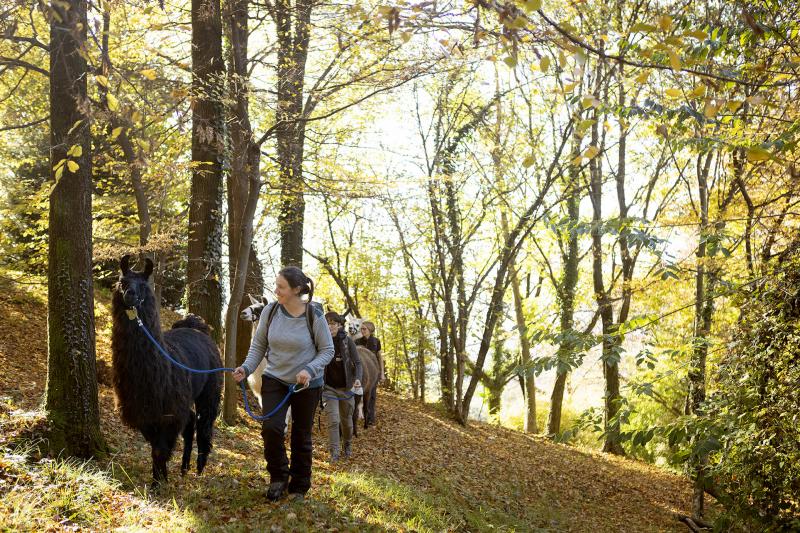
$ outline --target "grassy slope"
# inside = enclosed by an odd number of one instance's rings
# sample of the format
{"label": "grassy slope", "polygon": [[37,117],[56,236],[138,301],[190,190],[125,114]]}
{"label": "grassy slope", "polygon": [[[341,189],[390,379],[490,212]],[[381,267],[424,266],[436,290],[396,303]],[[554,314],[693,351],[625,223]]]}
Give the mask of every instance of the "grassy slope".
{"label": "grassy slope", "polygon": [[[21,287],[0,281],[0,398],[0,530],[123,529],[175,530],[370,531],[483,531],[487,530],[546,531],[682,531],[671,513],[688,511],[689,494],[685,480],[640,463],[588,453],[509,430],[476,423],[465,429],[441,416],[434,410],[383,392],[379,396],[379,424],[356,439],[354,460],[332,468],[327,462],[323,432],[315,434],[314,485],[305,504],[267,503],[263,495],[267,479],[258,426],[249,420],[237,427],[218,427],[210,468],[201,479],[192,474],[180,479],[176,456],[171,463],[171,484],[159,494],[149,494],[145,488],[150,476],[150,453],[141,436],[119,424],[111,390],[101,386],[102,429],[116,451],[109,459],[87,463],[39,458],[26,440],[40,433],[43,420],[35,411],[44,391],[46,359],[46,311],[42,286]],[[109,299],[100,291],[97,306],[98,357],[110,361]]]}

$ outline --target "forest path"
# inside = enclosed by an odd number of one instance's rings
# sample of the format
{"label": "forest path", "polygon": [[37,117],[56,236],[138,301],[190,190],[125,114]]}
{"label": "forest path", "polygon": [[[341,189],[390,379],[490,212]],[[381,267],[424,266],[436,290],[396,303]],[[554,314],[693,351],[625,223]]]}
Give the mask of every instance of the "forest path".
{"label": "forest path", "polygon": [[[121,425],[109,386],[100,386],[103,433],[115,451],[110,458],[86,464],[69,461],[36,460],[36,454],[19,446],[25,439],[37,436],[42,426],[41,414],[35,410],[44,393],[46,360],[46,313],[41,286],[25,290],[0,281],[0,366],[0,425],[0,530],[102,530],[120,527],[124,530],[341,531],[686,531],[673,514],[689,514],[690,490],[686,479],[636,461],[580,450],[539,437],[477,422],[463,428],[432,408],[382,390],[378,395],[377,425],[361,433],[354,443],[353,459],[329,465],[323,418],[321,430],[315,421],[314,483],[305,503],[267,502],[263,493],[268,482],[258,424],[243,416],[241,425],[230,427],[218,424],[209,467],[201,478],[193,474],[180,478],[177,453],[170,463],[170,484],[156,495],[145,490],[150,478],[150,451],[141,435]],[[109,300],[104,291],[97,291],[97,357],[110,362]],[[165,312],[165,323],[176,317]]]}

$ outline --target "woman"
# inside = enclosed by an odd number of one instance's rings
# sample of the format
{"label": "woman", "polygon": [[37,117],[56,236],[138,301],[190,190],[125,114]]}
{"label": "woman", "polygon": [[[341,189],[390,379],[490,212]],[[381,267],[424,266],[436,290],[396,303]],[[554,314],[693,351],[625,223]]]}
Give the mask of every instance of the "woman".
{"label": "woman", "polygon": [[345,319],[335,312],[329,312],[324,315],[334,343],[334,357],[325,369],[325,384],[323,390],[323,396],[327,402],[324,409],[327,416],[330,457],[330,463],[338,462],[340,455],[340,428],[343,444],[343,456],[348,459],[352,454],[351,442],[353,431],[353,411],[355,403],[352,390],[361,386],[362,372],[362,365],[355,344],[351,338],[346,335],[344,327]]}
{"label": "woman", "polygon": [[[362,337],[357,340],[356,344],[364,347],[375,353],[379,367],[379,377],[378,384],[382,384],[385,379],[385,372],[380,340],[374,336],[376,328],[373,322],[369,321],[364,321],[361,326],[360,330]],[[364,405],[364,413],[367,423],[372,424],[375,422],[375,406],[377,386],[374,391],[370,396],[369,401],[369,405]]]}
{"label": "woman", "polygon": [[[282,269],[277,275],[275,293],[277,301],[263,311],[262,318],[272,316],[271,320],[260,319],[245,361],[233,374],[237,382],[247,377],[258,365],[262,358],[267,357],[267,362],[262,379],[262,398],[263,412],[267,413],[280,403],[293,385],[302,390],[291,395],[279,411],[262,423],[262,435],[264,442],[264,453],[270,478],[267,498],[273,502],[279,499],[288,491],[291,499],[302,500],[310,487],[312,459],[312,431],[314,414],[320,398],[324,377],[324,370],[334,355],[332,338],[323,318],[322,310],[311,304],[314,283],[297,267],[291,266]],[[290,405],[292,410],[293,421],[291,431],[291,467],[288,460],[284,443],[285,415]],[[301,298],[308,294],[307,302]]]}

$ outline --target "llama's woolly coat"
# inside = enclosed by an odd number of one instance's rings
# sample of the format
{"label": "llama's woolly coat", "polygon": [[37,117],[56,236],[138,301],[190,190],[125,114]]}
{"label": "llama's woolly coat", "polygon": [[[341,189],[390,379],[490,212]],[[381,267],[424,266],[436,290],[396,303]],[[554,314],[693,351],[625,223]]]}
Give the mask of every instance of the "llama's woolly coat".
{"label": "llama's woolly coat", "polygon": [[[174,417],[176,422],[184,420],[190,415],[194,400],[199,396],[209,379],[217,383],[215,395],[220,396],[222,378],[221,374],[212,375],[192,374],[175,366],[160,355],[138,326],[136,321],[129,318],[121,294],[116,290],[112,300],[112,309],[114,324],[112,339],[113,381],[123,422],[132,427],[140,430],[150,425],[157,425],[167,422],[167,418]],[[192,327],[180,327],[161,333],[159,312],[152,299],[147,297],[141,306],[140,317],[149,331],[171,356],[190,367],[201,369],[207,369],[221,366],[218,350],[210,336]],[[214,353],[215,358],[196,355]]]}

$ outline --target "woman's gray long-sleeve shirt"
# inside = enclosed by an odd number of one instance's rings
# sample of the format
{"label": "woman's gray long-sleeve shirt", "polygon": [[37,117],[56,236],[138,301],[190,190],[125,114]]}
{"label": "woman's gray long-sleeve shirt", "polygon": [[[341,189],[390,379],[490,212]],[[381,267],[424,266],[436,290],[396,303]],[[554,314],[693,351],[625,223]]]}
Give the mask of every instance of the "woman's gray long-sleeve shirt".
{"label": "woman's gray long-sleeve shirt", "polygon": [[318,306],[312,305],[311,309],[315,314],[313,324],[314,341],[311,337],[305,314],[298,317],[291,316],[282,305],[272,303],[280,306],[275,313],[267,333],[267,318],[273,306],[268,306],[263,310],[246,359],[242,365],[247,375],[251,375],[266,354],[267,362],[264,374],[288,384],[296,384],[296,374],[305,369],[311,376],[311,388],[322,386],[325,368],[334,356],[334,349],[331,335],[322,311]]}

